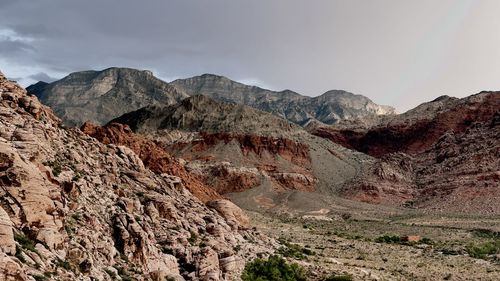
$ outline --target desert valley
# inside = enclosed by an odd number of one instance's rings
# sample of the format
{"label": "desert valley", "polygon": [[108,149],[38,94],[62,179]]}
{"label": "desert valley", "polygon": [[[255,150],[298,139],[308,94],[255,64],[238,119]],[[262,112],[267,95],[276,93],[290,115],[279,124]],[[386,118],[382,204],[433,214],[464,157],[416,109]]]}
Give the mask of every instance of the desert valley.
{"label": "desert valley", "polygon": [[151,71],[113,67],[98,71],[79,71],[49,83],[42,81],[25,88],[0,75],[0,280],[257,280],[253,271],[264,271],[272,257],[294,277],[271,280],[500,280],[500,92],[485,91],[462,98],[441,96],[400,114],[391,106],[377,104],[367,97],[340,90],[331,90],[312,98],[290,90],[274,91],[237,82],[223,76],[208,74],[166,82],[156,77]]}

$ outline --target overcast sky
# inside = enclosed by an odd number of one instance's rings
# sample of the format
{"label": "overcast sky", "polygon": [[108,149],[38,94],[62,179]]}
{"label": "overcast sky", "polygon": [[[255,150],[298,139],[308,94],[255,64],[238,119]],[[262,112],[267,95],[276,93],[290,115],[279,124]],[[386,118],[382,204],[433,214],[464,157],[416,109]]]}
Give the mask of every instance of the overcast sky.
{"label": "overcast sky", "polygon": [[379,104],[394,105],[400,112],[444,94],[461,97],[485,90],[500,90],[500,1],[395,0],[391,1],[357,1],[239,0],[170,1],[94,0],[76,1],[60,0],[32,1],[0,0],[0,70],[9,77],[17,79],[25,86],[38,80],[49,81],[75,71],[122,66],[152,70],[159,77],[167,81],[207,73],[220,74],[239,81],[276,90],[290,89],[305,95],[316,96],[330,89],[341,89],[367,96]]}

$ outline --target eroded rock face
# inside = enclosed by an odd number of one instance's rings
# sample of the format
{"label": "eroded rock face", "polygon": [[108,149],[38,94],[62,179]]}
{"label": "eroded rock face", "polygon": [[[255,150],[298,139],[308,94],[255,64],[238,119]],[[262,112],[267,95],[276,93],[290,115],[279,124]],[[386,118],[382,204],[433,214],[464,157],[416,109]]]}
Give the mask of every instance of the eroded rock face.
{"label": "eroded rock face", "polygon": [[80,128],[83,132],[97,139],[105,144],[113,144],[126,146],[133,150],[142,160],[146,167],[157,173],[168,173],[179,177],[182,181],[183,185],[187,188],[197,197],[204,202],[215,199],[222,198],[217,192],[203,183],[198,178],[187,172],[183,166],[179,164],[177,160],[172,157],[162,146],[155,142],[134,134],[127,125],[116,123],[112,123],[103,127],[97,126],[87,122]]}
{"label": "eroded rock face", "polygon": [[158,104],[170,104],[175,103],[187,97],[185,93],[180,93],[167,83],[153,76],[152,72],[126,68],[109,68],[101,71],[84,71],[72,73],[60,80],[50,83],[38,83],[27,88],[29,93],[36,96],[45,104],[52,108],[67,126],[80,126],[85,122],[89,120],[97,124],[103,125],[112,119],[130,111],[135,110],[147,105]]}
{"label": "eroded rock face", "polygon": [[422,105],[403,114],[381,119],[372,126],[362,128],[347,126],[315,126],[310,128],[311,133],[347,147],[376,157],[380,157],[389,153],[402,152],[410,154],[416,154],[421,153],[428,149],[440,138],[449,131],[460,133],[464,132],[475,122],[489,122],[500,106],[500,92],[484,92],[462,99],[443,97]]}
{"label": "eroded rock face", "polygon": [[[165,154],[157,159],[141,158],[141,145],[160,153],[153,145],[139,140],[122,140],[129,147],[102,143],[76,129],[61,129],[59,120],[33,97],[26,96],[26,92],[16,84],[6,80],[3,74],[0,78],[0,204],[0,280],[32,280],[35,276],[50,272],[53,280],[112,280],[114,275],[123,277],[130,276],[139,280],[164,280],[171,277],[177,280],[232,280],[237,279],[246,261],[253,258],[257,252],[266,252],[272,249],[273,242],[256,232],[243,227],[241,210],[233,208],[223,212],[207,207],[186,188],[181,177],[173,175],[177,168]],[[150,162],[163,161],[170,164],[155,172],[145,164]],[[241,251],[234,251],[235,245],[240,245]],[[112,136],[112,131],[102,135]],[[234,262],[229,263],[230,256]]]}
{"label": "eroded rock face", "polygon": [[[235,133],[205,133],[199,133],[199,137],[190,143],[177,143],[167,148],[173,153],[178,156],[190,161],[186,166],[188,170],[205,178],[205,181],[215,188],[221,194],[244,191],[259,186],[264,177],[270,178],[280,190],[290,190],[313,191],[317,180],[313,174],[311,167],[311,159],[308,145],[283,138],[278,138],[266,136],[248,135],[243,135]],[[211,157],[221,146],[237,148],[237,154],[242,160],[237,164]],[[236,155],[231,155],[228,159],[234,159]]]}
{"label": "eroded rock face", "polygon": [[312,97],[304,96],[289,90],[278,92],[268,90],[253,86],[245,85],[221,76],[209,74],[174,81],[170,84],[180,91],[192,95],[205,95],[217,101],[228,102],[247,105],[260,110],[270,112],[275,115],[301,125],[306,123],[311,120],[318,120],[327,124],[333,124],[341,120],[395,113],[395,109],[391,107],[376,104],[366,97],[339,90],[333,90],[316,97]]}
{"label": "eroded rock face", "polygon": [[496,203],[500,198],[500,144],[498,140],[500,136],[500,113],[494,113],[489,120],[475,122],[462,132],[449,131],[444,134],[428,149],[420,153],[412,155],[401,153],[392,153],[379,158],[369,173],[365,174],[359,182],[345,189],[344,195],[352,199],[374,203],[393,205],[404,205],[408,207],[432,209],[440,211],[489,214],[499,214],[500,206]]}

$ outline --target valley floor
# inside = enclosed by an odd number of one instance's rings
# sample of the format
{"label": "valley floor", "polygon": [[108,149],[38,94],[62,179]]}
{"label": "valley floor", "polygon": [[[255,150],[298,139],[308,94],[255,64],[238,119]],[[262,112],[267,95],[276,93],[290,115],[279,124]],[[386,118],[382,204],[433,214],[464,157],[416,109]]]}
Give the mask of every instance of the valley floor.
{"label": "valley floor", "polygon": [[[322,280],[325,276],[349,274],[356,280],[500,280],[500,217],[480,217],[457,215],[430,215],[415,213],[403,213],[383,218],[360,218],[355,215],[345,213],[339,216],[330,215],[293,217],[288,215],[268,216],[253,212],[251,216],[254,225],[264,233],[277,239],[283,246],[280,254],[304,266],[309,272],[310,280]],[[418,235],[422,239],[418,242],[402,242],[398,238],[407,235]],[[496,254],[483,254],[483,250],[493,245],[496,249]]]}

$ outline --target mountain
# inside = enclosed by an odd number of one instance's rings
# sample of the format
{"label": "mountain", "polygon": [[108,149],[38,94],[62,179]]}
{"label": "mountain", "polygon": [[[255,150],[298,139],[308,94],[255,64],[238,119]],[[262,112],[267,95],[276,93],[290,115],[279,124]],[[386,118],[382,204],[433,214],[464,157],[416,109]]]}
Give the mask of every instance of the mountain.
{"label": "mountain", "polygon": [[72,73],[63,79],[51,83],[39,82],[27,88],[29,94],[35,95],[45,104],[50,106],[67,126],[81,126],[86,120],[98,124],[105,124],[110,120],[128,112],[150,105],[173,104],[189,96],[198,95],[206,95],[217,101],[227,102],[245,105],[268,112],[297,124],[303,125],[312,120],[317,120],[327,124],[334,124],[341,120],[370,119],[376,116],[395,113],[394,108],[387,106],[379,106],[366,97],[339,90],[329,91],[320,96],[312,98],[288,90],[277,92],[239,83],[222,76],[207,74],[186,79],[181,79],[167,83],[153,76],[151,72],[126,68],[110,68],[100,71],[84,71]]}
{"label": "mountain", "polygon": [[147,105],[175,103],[188,96],[179,92],[167,83],[153,76],[151,72],[127,68],[110,68],[100,71],[84,71],[72,73],[60,80],[50,83],[39,82],[27,88],[28,93],[36,96],[45,104],[51,107],[54,111],[63,121],[66,126],[80,126],[86,121],[91,121],[98,124],[104,124],[110,120],[125,113],[138,109]]}
{"label": "mountain", "polygon": [[149,106],[126,114],[111,121],[106,127],[112,127],[116,123],[127,125],[136,133],[162,144],[167,151],[181,160],[187,170],[205,179],[205,183],[247,209],[258,210],[317,211],[322,208],[331,208],[332,203],[338,196],[338,191],[355,179],[360,171],[369,167],[371,158],[307,133],[302,127],[273,115],[247,106],[229,103],[217,102],[203,95],[198,95],[185,99],[178,104],[167,106]]}
{"label": "mountain", "polygon": [[300,125],[303,125],[312,120],[316,120],[328,124],[334,124],[341,120],[348,119],[369,118],[373,116],[389,114],[395,114],[395,109],[391,107],[378,105],[374,103],[366,97],[339,90],[335,90],[329,91],[318,97],[308,97],[289,90],[277,92],[260,88],[255,86],[249,86],[231,80],[225,77],[209,74],[189,78],[176,80],[170,83],[174,87],[180,91],[190,95],[205,95],[217,101],[228,102],[239,104],[243,104],[278,116]]}
{"label": "mountain", "polygon": [[464,132],[476,122],[489,122],[500,107],[500,92],[483,92],[461,99],[444,96],[440,97],[430,102],[424,103],[411,110],[399,115],[387,116],[372,120],[371,124],[360,126],[356,124],[342,123],[337,125],[327,126],[323,124],[311,124],[305,129],[314,134],[329,139],[336,143],[376,157],[382,156],[388,153],[401,152],[416,154],[424,151],[429,148],[442,136],[449,131],[457,133]]}
{"label": "mountain", "polygon": [[[193,179],[165,154],[159,155],[154,160],[167,166],[162,170],[149,169],[132,149],[120,145],[104,144],[76,129],[64,129],[54,113],[18,85],[8,80],[0,73],[0,222],[0,280],[30,281],[35,280],[237,280],[246,262],[259,255],[271,253],[277,244],[258,231],[250,229],[249,220],[245,213],[231,202],[220,198],[203,203],[191,194],[184,184]],[[137,137],[131,144],[139,144]],[[154,168],[154,161],[146,162]]]}
{"label": "mountain", "polygon": [[481,93],[460,99],[444,96],[423,104],[403,114],[382,118],[375,124],[365,127],[356,126],[352,128],[345,124],[338,126],[312,125],[307,128],[310,132],[344,146],[369,154],[378,158],[377,162],[361,177],[359,182],[344,190],[344,196],[353,199],[372,203],[387,204],[401,204],[414,208],[434,209],[439,211],[489,214],[500,212],[500,207],[497,203],[500,198],[499,172],[500,162],[500,102],[500,92],[481,92]]}

